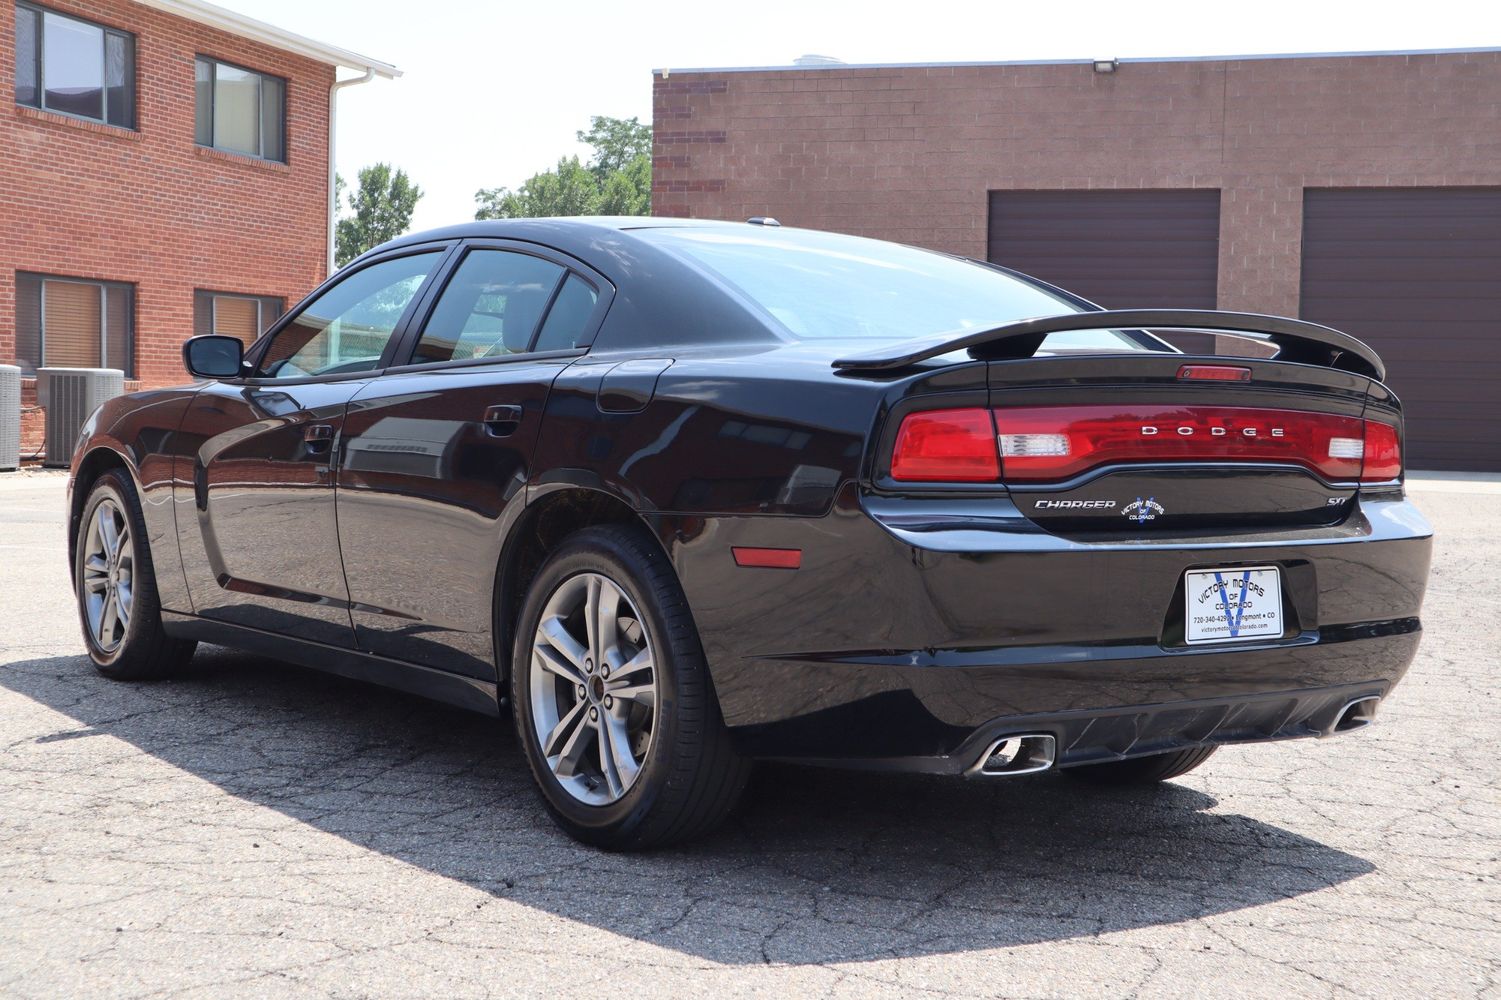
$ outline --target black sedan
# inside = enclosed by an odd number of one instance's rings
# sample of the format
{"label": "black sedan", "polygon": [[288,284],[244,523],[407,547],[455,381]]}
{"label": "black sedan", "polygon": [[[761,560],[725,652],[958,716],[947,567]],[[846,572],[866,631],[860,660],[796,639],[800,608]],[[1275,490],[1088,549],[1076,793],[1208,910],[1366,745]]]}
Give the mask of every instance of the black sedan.
{"label": "black sedan", "polygon": [[[1055,287],[992,265],[882,242],[775,226],[650,219],[483,222],[407,237],[373,250],[330,279],[247,349],[230,337],[194,337],[183,352],[197,383],[114,399],[89,420],[73,460],[69,515],[72,569],[88,652],[106,677],[156,678],[184,667],[199,640],[239,647],[513,719],[548,808],[571,835],[610,848],[646,847],[694,837],[727,814],[755,758],[996,778],[1052,769],[1103,783],[1157,782],[1189,771],[1221,745],[1329,735],[1366,726],[1415,656],[1431,529],[1404,496],[1401,411],[1378,357],[1359,341],[1319,325],[1269,316],[1174,310],[1104,311]],[[1172,330],[1216,331],[1254,357],[1186,356],[1162,339]]]}

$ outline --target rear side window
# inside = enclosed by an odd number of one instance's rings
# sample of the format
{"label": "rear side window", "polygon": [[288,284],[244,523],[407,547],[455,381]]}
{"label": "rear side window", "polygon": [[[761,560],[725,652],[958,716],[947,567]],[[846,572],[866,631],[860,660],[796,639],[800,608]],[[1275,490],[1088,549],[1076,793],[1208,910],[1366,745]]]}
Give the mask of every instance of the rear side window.
{"label": "rear side window", "polygon": [[534,349],[540,351],[563,350],[577,347],[585,334],[598,298],[597,292],[586,281],[570,273],[547,316]]}
{"label": "rear side window", "polygon": [[419,364],[487,358],[528,352],[536,328],[566,270],[561,265],[527,254],[503,250],[477,249],[468,253],[448,283],[431,314],[410,363]]}

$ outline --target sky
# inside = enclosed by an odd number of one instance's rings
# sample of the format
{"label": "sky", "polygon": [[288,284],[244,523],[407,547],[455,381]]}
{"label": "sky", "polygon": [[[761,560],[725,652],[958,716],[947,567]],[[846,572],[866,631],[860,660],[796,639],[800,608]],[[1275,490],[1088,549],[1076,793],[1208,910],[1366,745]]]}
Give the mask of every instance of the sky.
{"label": "sky", "polygon": [[359,167],[383,160],[404,169],[425,192],[412,221],[417,230],[473,219],[476,189],[515,185],[567,155],[588,153],[574,138],[592,114],[650,120],[652,69],[786,65],[805,52],[830,55],[851,63],[975,61],[1501,47],[1501,4],[1493,0],[1426,0],[1420,3],[1261,0],[1255,3],[1064,0],[1015,2],[784,0],[645,0],[635,3],[588,0],[468,3],[455,0],[217,0],[220,4],[271,24],[396,65],[405,75],[340,91],[337,157],[340,172],[351,180]]}

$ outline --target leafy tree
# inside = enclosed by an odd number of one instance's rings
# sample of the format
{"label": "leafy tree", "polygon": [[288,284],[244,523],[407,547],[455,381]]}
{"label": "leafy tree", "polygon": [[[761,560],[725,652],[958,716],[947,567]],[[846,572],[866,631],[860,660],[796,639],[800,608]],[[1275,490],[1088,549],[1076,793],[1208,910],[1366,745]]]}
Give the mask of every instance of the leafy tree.
{"label": "leafy tree", "polygon": [[590,130],[576,132],[577,140],[594,148],[594,154],[588,166],[603,185],[610,175],[625,169],[641,156],[650,158],[652,139],[650,126],[641,124],[637,118],[620,119],[603,116],[590,116]]}
{"label": "leafy tree", "polygon": [[[338,221],[336,228],[336,263],[342,267],[369,249],[402,235],[408,230],[415,207],[423,193],[419,187],[412,183],[405,172],[382,162],[359,170],[357,188],[347,196],[347,204],[353,215]],[[345,185],[341,177],[336,177],[336,197],[342,196]]]}
{"label": "leafy tree", "polygon": [[619,215],[645,215],[650,213],[651,175],[651,130],[637,120],[592,116],[590,130],[577,132],[579,140],[592,146],[594,151],[586,165],[576,156],[560,158],[555,169],[536,174],[514,190],[504,187],[478,190],[475,196],[478,207],[475,219],[529,218],[600,214]]}
{"label": "leafy tree", "polygon": [[504,187],[481,190],[475,194],[480,206],[475,219],[528,218],[598,214],[600,199],[599,185],[593,174],[582,164],[577,156],[560,158],[555,169],[534,175],[514,191]]}
{"label": "leafy tree", "polygon": [[601,194],[599,212],[605,215],[636,216],[649,214],[652,176],[651,158],[649,152],[638,155],[623,167],[610,173],[603,182]]}

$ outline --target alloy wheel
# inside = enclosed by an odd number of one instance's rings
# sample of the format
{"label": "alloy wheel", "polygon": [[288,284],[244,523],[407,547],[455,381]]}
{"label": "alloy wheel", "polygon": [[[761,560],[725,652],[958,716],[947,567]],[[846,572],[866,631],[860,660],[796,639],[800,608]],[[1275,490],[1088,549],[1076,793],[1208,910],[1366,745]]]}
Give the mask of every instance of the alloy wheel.
{"label": "alloy wheel", "polygon": [[652,646],[638,611],[619,585],[600,573],[579,573],[562,581],[548,598],[534,635],[529,691],[532,723],[544,759],[563,789],[580,802],[602,807],[620,800],[636,782],[650,748],[657,712],[656,672]]}
{"label": "alloy wheel", "polygon": [[85,539],[79,586],[91,638],[102,652],[111,653],[120,647],[128,630],[134,597],[134,548],[128,520],[120,506],[113,499],[105,498],[94,510]]}

